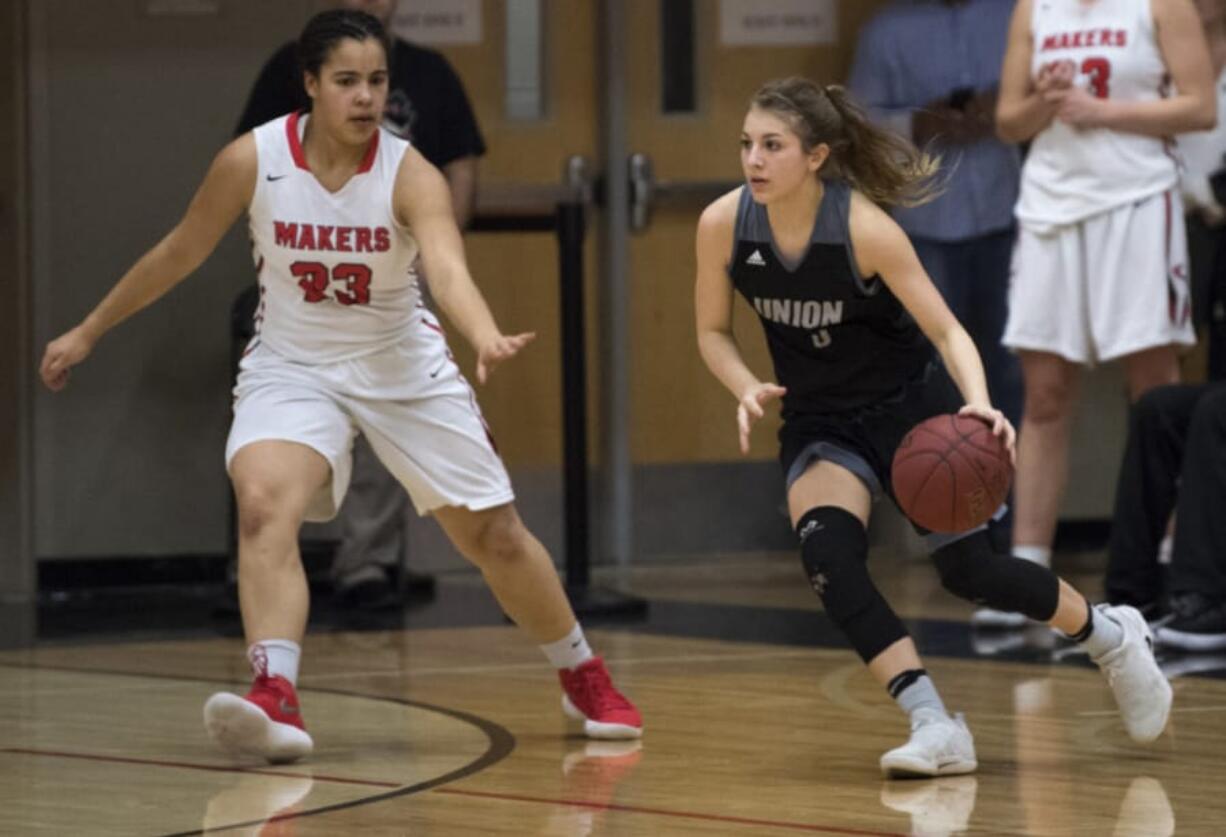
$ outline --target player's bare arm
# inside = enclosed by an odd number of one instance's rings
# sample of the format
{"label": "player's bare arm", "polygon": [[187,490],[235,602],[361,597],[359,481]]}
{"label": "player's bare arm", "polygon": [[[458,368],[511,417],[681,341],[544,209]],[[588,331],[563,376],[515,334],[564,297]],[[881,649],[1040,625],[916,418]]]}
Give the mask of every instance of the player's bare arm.
{"label": "player's bare arm", "polygon": [[411,231],[421,249],[422,262],[435,300],[451,322],[456,326],[478,354],[477,378],[482,384],[496,365],[513,356],[536,336],[532,332],[513,335],[502,335],[487,304],[471,278],[466,262],[462,240],[452,207],[449,187],[442,174],[413,148],[407,148],[398,172],[393,201],[397,219]]}
{"label": "player's bare arm", "polygon": [[254,136],[246,134],[227,145],[216,157],[179,223],[160,241],[137,261],[81,323],[48,345],[40,367],[40,374],[47,386],[57,391],[66,385],[69,369],[86,358],[103,334],[133,314],[154,302],[201,265],[212,252],[221,238],[248,205],[254,192],[258,165]]}
{"label": "player's bare arm", "polygon": [[760,381],[744,362],[732,330],[733,288],[727,273],[727,259],[732,250],[736,210],[741,192],[739,188],[715,200],[700,216],[696,238],[696,264],[695,304],[697,337],[700,354],[713,375],[738,399],[737,421],[740,449],[745,454],[749,449],[749,433],[753,423],[764,416],[764,405],[785,395],[786,389],[773,383]]}
{"label": "player's bare arm", "polygon": [[922,266],[909,239],[895,221],[884,211],[862,195],[853,192],[850,212],[849,227],[858,269],[863,277],[879,276],[915,320],[920,329],[936,348],[967,403],[965,412],[981,416],[993,424],[994,432],[1001,434],[1011,449],[1014,430],[1000,412],[992,407],[981,360],[972,340],[954,316]]}
{"label": "player's bare arm", "polygon": [[1152,6],[1158,46],[1172,82],[1171,94],[1160,99],[1137,101],[1097,97],[1081,87],[1070,87],[1053,98],[1058,107],[1056,118],[1077,128],[1105,128],[1130,133],[1161,137],[1192,131],[1208,130],[1216,124],[1215,80],[1207,43],[1197,12],[1190,0],[1153,0]]}
{"label": "player's bare arm", "polygon": [[1047,101],[1044,94],[1049,87],[1059,83],[1050,72],[1041,75],[1040,79],[1033,79],[1031,73],[1032,52],[1033,48],[1030,24],[1032,13],[1032,0],[1019,0],[1013,12],[1008,34],[1008,44],[1003,65],[996,111],[996,130],[1001,140],[1012,143],[1029,141],[1050,124],[1056,112],[1056,105]]}

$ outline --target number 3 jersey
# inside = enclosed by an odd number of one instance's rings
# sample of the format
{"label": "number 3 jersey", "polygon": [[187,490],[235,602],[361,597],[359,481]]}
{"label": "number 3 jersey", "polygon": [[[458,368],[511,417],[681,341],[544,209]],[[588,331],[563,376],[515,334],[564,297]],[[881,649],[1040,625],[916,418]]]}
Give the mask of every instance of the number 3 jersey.
{"label": "number 3 jersey", "polygon": [[753,201],[750,189],[742,187],[736,215],[734,249],[727,270],[735,288],[757,313],[764,330],[778,383],[788,389],[782,401],[785,419],[799,413],[833,413],[863,407],[892,395],[924,369],[934,351],[908,312],[879,277],[861,278],[853,257],[848,226],[851,188],[841,180],[827,179],[807,249],[797,264],[789,265],[776,249],[765,206]]}
{"label": "number 3 jersey", "polygon": [[[1024,165],[1017,217],[1029,226],[1073,223],[1102,212],[1166,191],[1177,183],[1177,164],[1167,140],[1101,128],[1076,129],[1056,119],[1035,138]],[[1036,79],[1045,66],[1070,61],[1075,71],[1073,84],[1102,99],[1134,101],[1156,100],[1165,96],[1169,78],[1157,43],[1150,0],[1098,0],[1089,4],[1075,0],[1033,0],[1031,76]]]}
{"label": "number 3 jersey", "polygon": [[252,346],[262,342],[287,360],[315,364],[343,361],[378,352],[400,342],[422,310],[413,265],[418,252],[417,242],[393,216],[392,199],[397,173],[408,143],[380,127],[354,175],[336,192],[328,192],[309,169],[301,141],[309,115],[294,113],[253,129],[258,154],[257,184],[249,209],[249,225],[261,294]]}

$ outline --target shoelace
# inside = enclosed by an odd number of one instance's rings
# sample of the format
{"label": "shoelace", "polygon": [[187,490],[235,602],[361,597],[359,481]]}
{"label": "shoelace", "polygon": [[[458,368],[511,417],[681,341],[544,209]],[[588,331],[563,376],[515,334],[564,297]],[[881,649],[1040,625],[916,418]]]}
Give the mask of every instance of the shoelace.
{"label": "shoelace", "polygon": [[580,672],[574,681],[576,690],[581,703],[585,706],[592,706],[597,710],[629,709],[632,705],[614,688],[606,670],[595,668],[590,668]]}

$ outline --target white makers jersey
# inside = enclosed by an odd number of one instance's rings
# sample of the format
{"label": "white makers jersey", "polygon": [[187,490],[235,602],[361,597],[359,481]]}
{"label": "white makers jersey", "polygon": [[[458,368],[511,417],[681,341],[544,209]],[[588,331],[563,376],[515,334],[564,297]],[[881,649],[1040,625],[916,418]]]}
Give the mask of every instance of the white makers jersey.
{"label": "white makers jersey", "polygon": [[315,364],[342,361],[377,352],[399,342],[422,310],[416,277],[411,268],[419,251],[415,239],[393,218],[392,197],[397,172],[408,143],[380,128],[356,173],[335,194],[325,189],[308,168],[300,141],[309,115],[294,113],[253,129],[258,151],[257,184],[248,214],[261,295],[252,347],[261,341],[278,354],[292,361]]}
{"label": "white makers jersey", "polygon": [[[1017,215],[1021,222],[1067,224],[1163,192],[1177,183],[1177,165],[1165,140],[1100,128],[1079,130],[1055,120],[1035,138],[1024,165]],[[1033,40],[1032,77],[1051,62],[1072,61],[1076,70],[1075,83],[1098,97],[1132,101],[1156,100],[1164,96],[1169,79],[1157,44],[1150,0],[1097,0],[1089,5],[1078,0],[1033,0],[1031,31]]]}

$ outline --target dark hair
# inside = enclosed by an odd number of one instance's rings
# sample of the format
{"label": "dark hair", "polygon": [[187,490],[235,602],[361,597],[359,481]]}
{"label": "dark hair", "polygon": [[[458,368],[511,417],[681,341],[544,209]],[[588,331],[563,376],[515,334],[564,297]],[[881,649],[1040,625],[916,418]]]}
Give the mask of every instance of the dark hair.
{"label": "dark hair", "polygon": [[349,38],[360,42],[372,38],[381,44],[387,57],[391,56],[391,42],[381,22],[373,16],[364,12],[345,9],[337,9],[318,13],[308,21],[298,40],[297,50],[300,69],[316,77],[331,50],[342,40]]}
{"label": "dark hair", "polygon": [[791,77],[767,82],[752,97],[750,105],[782,116],[799,137],[806,153],[825,142],[830,148],[830,155],[823,167],[828,168],[879,205],[913,206],[929,201],[941,192],[943,184],[936,181],[941,159],[920,149],[902,136],[874,125],[843,87],[835,85],[821,87],[806,78]]}

